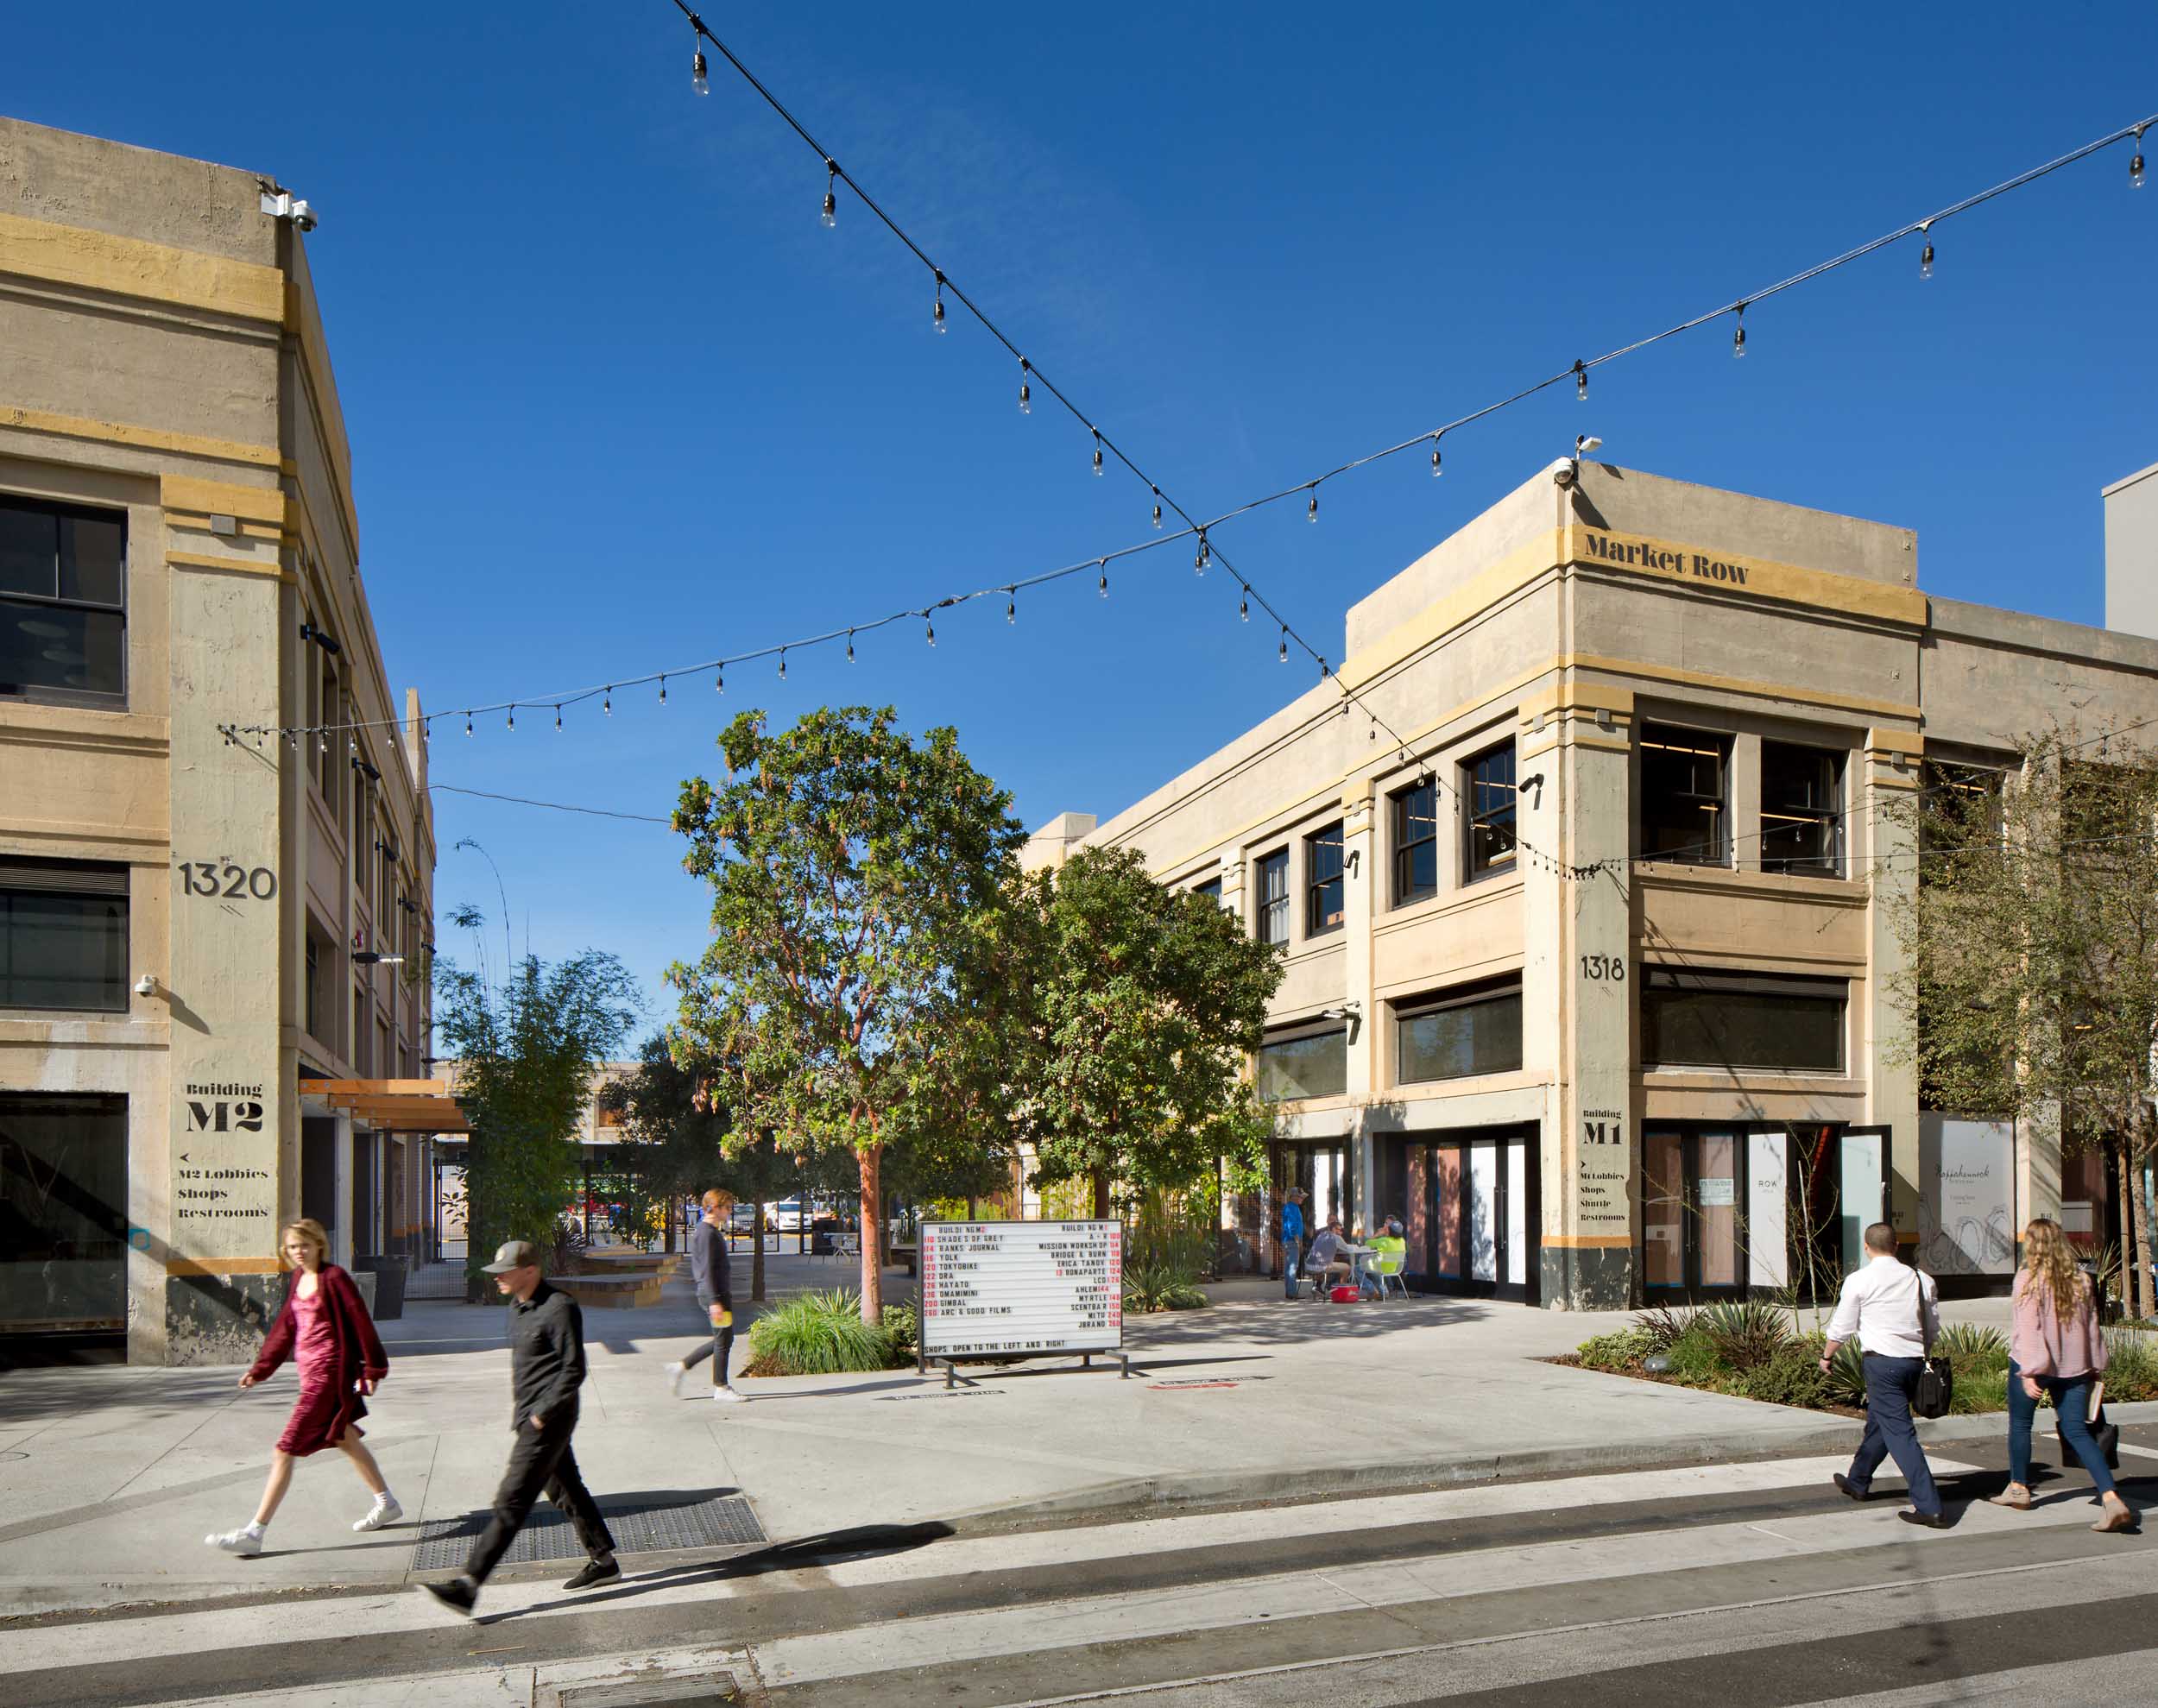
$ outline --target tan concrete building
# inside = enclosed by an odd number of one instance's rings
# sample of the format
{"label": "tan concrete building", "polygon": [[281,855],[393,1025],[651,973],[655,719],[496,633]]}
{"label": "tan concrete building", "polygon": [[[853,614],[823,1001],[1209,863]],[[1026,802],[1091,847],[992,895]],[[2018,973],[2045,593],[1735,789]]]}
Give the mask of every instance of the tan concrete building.
{"label": "tan concrete building", "polygon": [[[1934,1270],[1978,1288],[2004,1278],[2022,1218],[2052,1212],[2097,1238],[2107,1213],[2101,1188],[2040,1134],[1922,1114],[1885,989],[1898,955],[1885,905],[1915,880],[1910,833],[1881,807],[1924,781],[1997,774],[2027,730],[2158,715],[2158,642],[1927,596],[1912,532],[1595,463],[1545,470],[1348,610],[1341,674],[1379,722],[1322,680],[1261,725],[1101,824],[1063,814],[1030,847],[1030,860],[1053,864],[1088,842],[1136,846],[1166,883],[1208,889],[1287,958],[1258,1080],[1281,1111],[1275,1187],[1296,1179],[1348,1221],[1393,1213],[1406,1221],[1410,1285],[1586,1308],[1802,1283],[1806,1251],[1854,1258],[1858,1229],[1886,1210]],[[1272,1197],[1241,1207],[1228,1243],[1253,1267],[1275,1264]]]}
{"label": "tan concrete building", "polygon": [[[310,1082],[422,1076],[428,1051],[433,835],[416,696],[393,701],[362,580],[350,451],[296,210],[256,174],[0,119],[0,1336],[120,1339],[134,1360],[192,1362],[238,1353],[274,1294],[279,1220],[306,1211],[329,1223],[342,1262],[413,1244],[425,1161],[375,1120],[333,1110]],[[376,723],[310,743],[227,740],[226,727]]]}

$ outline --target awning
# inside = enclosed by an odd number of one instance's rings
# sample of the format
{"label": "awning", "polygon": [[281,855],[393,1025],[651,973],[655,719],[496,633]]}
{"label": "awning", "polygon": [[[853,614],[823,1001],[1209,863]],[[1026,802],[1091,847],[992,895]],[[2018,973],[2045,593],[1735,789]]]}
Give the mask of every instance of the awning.
{"label": "awning", "polygon": [[329,1107],[382,1128],[402,1131],[465,1133],[470,1131],[469,1121],[443,1081],[422,1079],[302,1080],[299,1084],[302,1096],[321,1098]]}

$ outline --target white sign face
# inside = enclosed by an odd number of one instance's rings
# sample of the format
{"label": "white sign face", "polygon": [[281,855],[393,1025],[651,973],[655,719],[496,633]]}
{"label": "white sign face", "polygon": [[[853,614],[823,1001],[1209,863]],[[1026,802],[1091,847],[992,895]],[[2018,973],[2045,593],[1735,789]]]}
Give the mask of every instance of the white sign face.
{"label": "white sign face", "polygon": [[1736,1206],[1735,1180],[1729,1176],[1702,1177],[1700,1182],[1699,1202],[1704,1207],[1726,1207]]}
{"label": "white sign face", "polygon": [[924,1356],[1038,1355],[1118,1349],[1121,1342],[1121,1225],[1114,1220],[923,1223],[920,1229],[919,1335]]}
{"label": "white sign face", "polygon": [[2014,1131],[2010,1124],[1955,1119],[1929,1113],[1921,1115],[1920,1131],[1919,1264],[1934,1275],[2009,1275],[2016,1269]]}

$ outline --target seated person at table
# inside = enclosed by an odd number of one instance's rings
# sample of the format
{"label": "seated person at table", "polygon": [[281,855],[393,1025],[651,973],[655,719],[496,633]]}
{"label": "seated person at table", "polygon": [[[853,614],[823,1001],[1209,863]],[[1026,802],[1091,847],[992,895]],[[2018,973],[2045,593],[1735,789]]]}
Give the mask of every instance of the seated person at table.
{"label": "seated person at table", "polygon": [[[1388,1217],[1381,1233],[1372,1236],[1367,1242],[1372,1255],[1359,1264],[1359,1289],[1367,1287],[1383,1296],[1383,1283],[1372,1266],[1380,1261],[1391,1264],[1395,1259],[1405,1257],[1405,1240],[1402,1233],[1402,1226],[1398,1219]],[[1399,1268],[1393,1268],[1389,1272],[1399,1274]]]}
{"label": "seated person at table", "polygon": [[1333,1278],[1337,1273],[1346,1278],[1351,1272],[1351,1264],[1340,1250],[1344,1239],[1339,1218],[1332,1218],[1312,1241],[1311,1247],[1304,1260],[1304,1271],[1314,1280],[1314,1299],[1323,1297],[1333,1284]]}

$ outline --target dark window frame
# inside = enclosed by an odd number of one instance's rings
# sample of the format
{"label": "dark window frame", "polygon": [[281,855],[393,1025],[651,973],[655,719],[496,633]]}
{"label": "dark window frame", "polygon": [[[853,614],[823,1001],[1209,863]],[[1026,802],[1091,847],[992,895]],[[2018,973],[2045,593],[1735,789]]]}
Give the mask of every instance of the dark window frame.
{"label": "dark window frame", "polygon": [[[1851,1074],[1851,980],[1840,978],[1770,974],[1668,966],[1651,966],[1643,969],[1640,1024],[1640,1061],[1644,1070],[1762,1072],[1844,1079]],[[1733,999],[1782,997],[1810,1003],[1832,1002],[1836,1011],[1833,1063],[1737,1059],[1727,1042],[1721,1054],[1703,1049],[1701,1060],[1665,1056],[1660,1039],[1662,1026],[1656,998],[1666,993],[1722,998],[1721,1012],[1727,1016],[1736,1011]],[[1787,1025],[1781,1033],[1787,1039],[1795,1034]]]}
{"label": "dark window frame", "polygon": [[1191,886],[1189,892],[1195,895],[1205,897],[1215,902],[1217,906],[1221,904],[1222,888],[1221,879],[1218,876]]}
{"label": "dark window frame", "polygon": [[[1732,841],[1731,833],[1732,734],[1655,721],[1643,722],[1638,735],[1640,805],[1637,816],[1637,848],[1641,859],[1674,863],[1728,867],[1732,862]],[[1712,759],[1719,772],[1718,788],[1713,797],[1697,789],[1674,791],[1676,800],[1711,816],[1713,839],[1663,848],[1653,847],[1650,831],[1651,766],[1678,766]],[[1685,759],[1667,761],[1650,758],[1651,752],[1683,753]]]}
{"label": "dark window frame", "polygon": [[[1845,802],[1848,752],[1809,743],[1764,738],[1760,743],[1759,849],[1762,871],[1776,874],[1842,878],[1846,873]],[[1808,756],[1826,769],[1826,793],[1833,797],[1825,804],[1809,805],[1787,799],[1771,802],[1769,786],[1770,751]],[[1820,853],[1781,854],[1774,852],[1774,837],[1789,834],[1795,841],[1807,825],[1814,828],[1819,837]],[[1770,829],[1772,820],[1782,829]]]}
{"label": "dark window frame", "polygon": [[[1519,871],[1518,820],[1518,761],[1515,741],[1510,738],[1470,757],[1461,764],[1462,797],[1465,804],[1463,859],[1464,883],[1475,883]],[[1480,859],[1479,835],[1489,828],[1495,841],[1503,823],[1504,848]],[[1486,779],[1482,772],[1503,755],[1505,762],[1505,780]],[[1500,791],[1505,795],[1503,805],[1495,803]]]}
{"label": "dark window frame", "polygon": [[[1285,948],[1290,941],[1289,873],[1289,850],[1285,846],[1259,857],[1253,861],[1254,935],[1260,942]],[[1267,879],[1277,871],[1280,879],[1278,895],[1267,894]],[[1277,920],[1278,935],[1272,934]]]}
{"label": "dark window frame", "polygon": [[[1304,837],[1305,936],[1314,938],[1341,931],[1346,924],[1346,875],[1344,822],[1339,821]],[[1326,918],[1325,894],[1332,892],[1332,918]]]}
{"label": "dark window frame", "polygon": [[[0,1012],[17,1015],[37,1013],[127,1015],[131,1001],[132,911],[129,868],[123,864],[22,858],[0,858],[0,899],[102,898],[108,908],[117,906],[117,965],[105,967],[98,986],[110,999],[86,1004],[14,1002],[7,999],[5,985],[0,983]],[[115,954],[108,939],[100,951],[109,960]],[[4,910],[11,920],[12,905]]]}
{"label": "dark window frame", "polygon": [[[1427,777],[1389,793],[1392,880],[1391,906],[1398,908],[1438,894],[1439,807],[1436,778]],[[1418,796],[1426,797],[1427,809],[1421,834],[1409,835],[1417,822],[1413,811]],[[1430,881],[1419,884],[1416,870],[1420,852],[1429,865]]]}
{"label": "dark window frame", "polygon": [[[1322,1018],[1270,1029],[1263,1037],[1253,1059],[1253,1085],[1262,1100],[1278,1101],[1301,1101],[1346,1094],[1348,1023]],[[1278,1050],[1285,1046],[1324,1039],[1338,1039],[1341,1048],[1342,1085],[1340,1089],[1305,1092],[1294,1098],[1269,1098],[1265,1085],[1265,1064],[1270,1050]]]}
{"label": "dark window frame", "polygon": [[[1391,1003],[1394,1029],[1393,1080],[1398,1086],[1444,1084],[1462,1080],[1521,1071],[1526,1051],[1523,1038],[1522,979],[1518,973]],[[1515,1005],[1515,1058],[1511,1066],[1488,1067],[1462,1075],[1437,1075],[1411,1078],[1403,1070],[1408,1055],[1404,1047],[1404,1029],[1418,1020],[1436,1014],[1510,1001]]]}
{"label": "dark window frame", "polygon": [[[54,591],[50,596],[14,591],[0,592],[0,606],[109,615],[117,618],[117,688],[109,690],[33,684],[0,684],[0,701],[124,710],[129,703],[130,627],[129,586],[130,517],[127,508],[50,500],[16,493],[0,493],[0,508],[49,517],[54,524]],[[60,592],[67,551],[60,524],[70,520],[117,526],[119,532],[117,601],[110,602],[67,596]]]}

